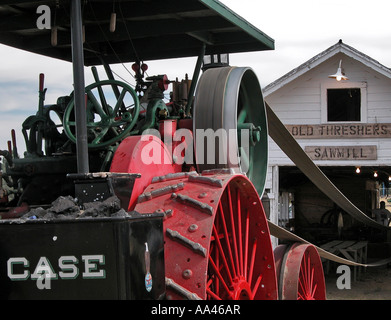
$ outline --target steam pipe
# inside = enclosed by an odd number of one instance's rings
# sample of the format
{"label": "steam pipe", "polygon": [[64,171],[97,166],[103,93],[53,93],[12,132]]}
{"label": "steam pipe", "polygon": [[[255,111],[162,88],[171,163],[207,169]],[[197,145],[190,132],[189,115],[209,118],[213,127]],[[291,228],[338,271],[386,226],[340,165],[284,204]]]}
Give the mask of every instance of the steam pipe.
{"label": "steam pipe", "polygon": [[186,107],[186,116],[190,115],[191,106],[193,102],[196,86],[200,74],[204,56],[205,54],[206,46],[204,42],[203,44],[199,54],[195,68],[192,79],[191,85],[189,91],[188,97],[188,101]]}
{"label": "steam pipe", "polygon": [[72,53],[73,70],[74,90],[75,111],[76,129],[76,142],[77,164],[77,169],[78,173],[89,173],[88,150],[87,130],[85,91],[84,66],[83,37],[82,30],[81,0],[71,0],[71,31]]}

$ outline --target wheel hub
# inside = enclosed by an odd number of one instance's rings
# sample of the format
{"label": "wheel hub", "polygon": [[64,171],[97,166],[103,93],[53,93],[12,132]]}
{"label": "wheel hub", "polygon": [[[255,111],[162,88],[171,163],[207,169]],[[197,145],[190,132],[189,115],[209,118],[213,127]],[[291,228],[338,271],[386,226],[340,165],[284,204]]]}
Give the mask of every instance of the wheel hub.
{"label": "wheel hub", "polygon": [[234,280],[234,284],[232,288],[232,300],[253,300],[253,295],[251,291],[251,288],[247,280],[242,277],[241,278]]}

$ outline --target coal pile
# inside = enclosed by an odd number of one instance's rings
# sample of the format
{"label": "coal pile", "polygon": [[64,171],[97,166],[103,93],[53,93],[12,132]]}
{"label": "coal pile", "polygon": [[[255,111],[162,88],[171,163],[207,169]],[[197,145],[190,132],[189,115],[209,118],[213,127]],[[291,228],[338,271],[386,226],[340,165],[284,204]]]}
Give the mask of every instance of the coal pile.
{"label": "coal pile", "polygon": [[19,218],[23,220],[40,219],[48,220],[59,219],[69,219],[92,218],[115,217],[126,217],[130,216],[120,205],[120,201],[116,196],[112,196],[103,201],[90,202],[79,205],[77,199],[70,196],[61,196],[54,201],[53,201],[50,207],[45,209],[41,207],[34,208]]}

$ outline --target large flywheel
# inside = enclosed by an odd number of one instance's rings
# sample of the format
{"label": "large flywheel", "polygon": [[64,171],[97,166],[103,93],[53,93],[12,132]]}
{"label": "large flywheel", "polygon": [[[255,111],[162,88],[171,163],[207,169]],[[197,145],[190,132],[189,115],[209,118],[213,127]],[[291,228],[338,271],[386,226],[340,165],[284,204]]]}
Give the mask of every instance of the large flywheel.
{"label": "large flywheel", "polygon": [[216,168],[229,168],[236,172],[245,173],[251,180],[260,195],[263,194],[267,170],[268,148],[268,139],[267,122],[262,92],[257,77],[252,69],[247,67],[225,67],[206,70],[200,79],[195,97],[193,119],[194,117],[194,134],[196,162],[198,171]]}
{"label": "large flywheel", "polygon": [[139,196],[135,211],[142,213],[161,212],[165,214],[163,225],[165,245],[165,266],[167,299],[215,299],[232,300],[277,299],[277,286],[274,259],[266,217],[258,195],[253,185],[245,176],[211,172],[200,175],[195,172],[182,172],[153,178],[153,183]]}

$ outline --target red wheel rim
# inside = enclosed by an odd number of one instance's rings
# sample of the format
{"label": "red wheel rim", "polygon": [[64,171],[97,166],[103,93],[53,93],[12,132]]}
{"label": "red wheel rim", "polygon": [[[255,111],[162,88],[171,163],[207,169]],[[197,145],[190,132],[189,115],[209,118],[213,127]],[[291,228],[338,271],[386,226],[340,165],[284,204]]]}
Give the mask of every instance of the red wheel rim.
{"label": "red wheel rim", "polygon": [[325,283],[322,264],[318,253],[316,249],[313,245],[296,243],[291,246],[281,245],[274,250],[274,254],[276,262],[277,278],[279,285],[279,298],[285,300],[325,300],[326,296]]}
{"label": "red wheel rim", "polygon": [[270,263],[271,251],[270,236],[266,224],[266,218],[261,203],[256,201],[248,202],[245,194],[241,188],[244,181],[237,183],[232,183],[228,185],[221,197],[215,218],[211,240],[209,258],[209,268],[207,286],[208,299],[239,300],[270,299],[274,296],[270,290],[275,282],[274,264]]}
{"label": "red wheel rim", "polygon": [[[163,222],[166,284],[167,299],[205,299],[230,300],[277,299],[277,286],[274,260],[267,220],[257,192],[252,184],[244,175],[216,174],[214,175],[198,175],[172,179],[157,179],[144,192],[148,197],[141,195],[144,200],[136,205],[135,210],[142,214],[158,211],[170,213]],[[174,188],[179,187],[174,193],[162,194],[166,190]],[[154,191],[158,198],[153,196]]]}

